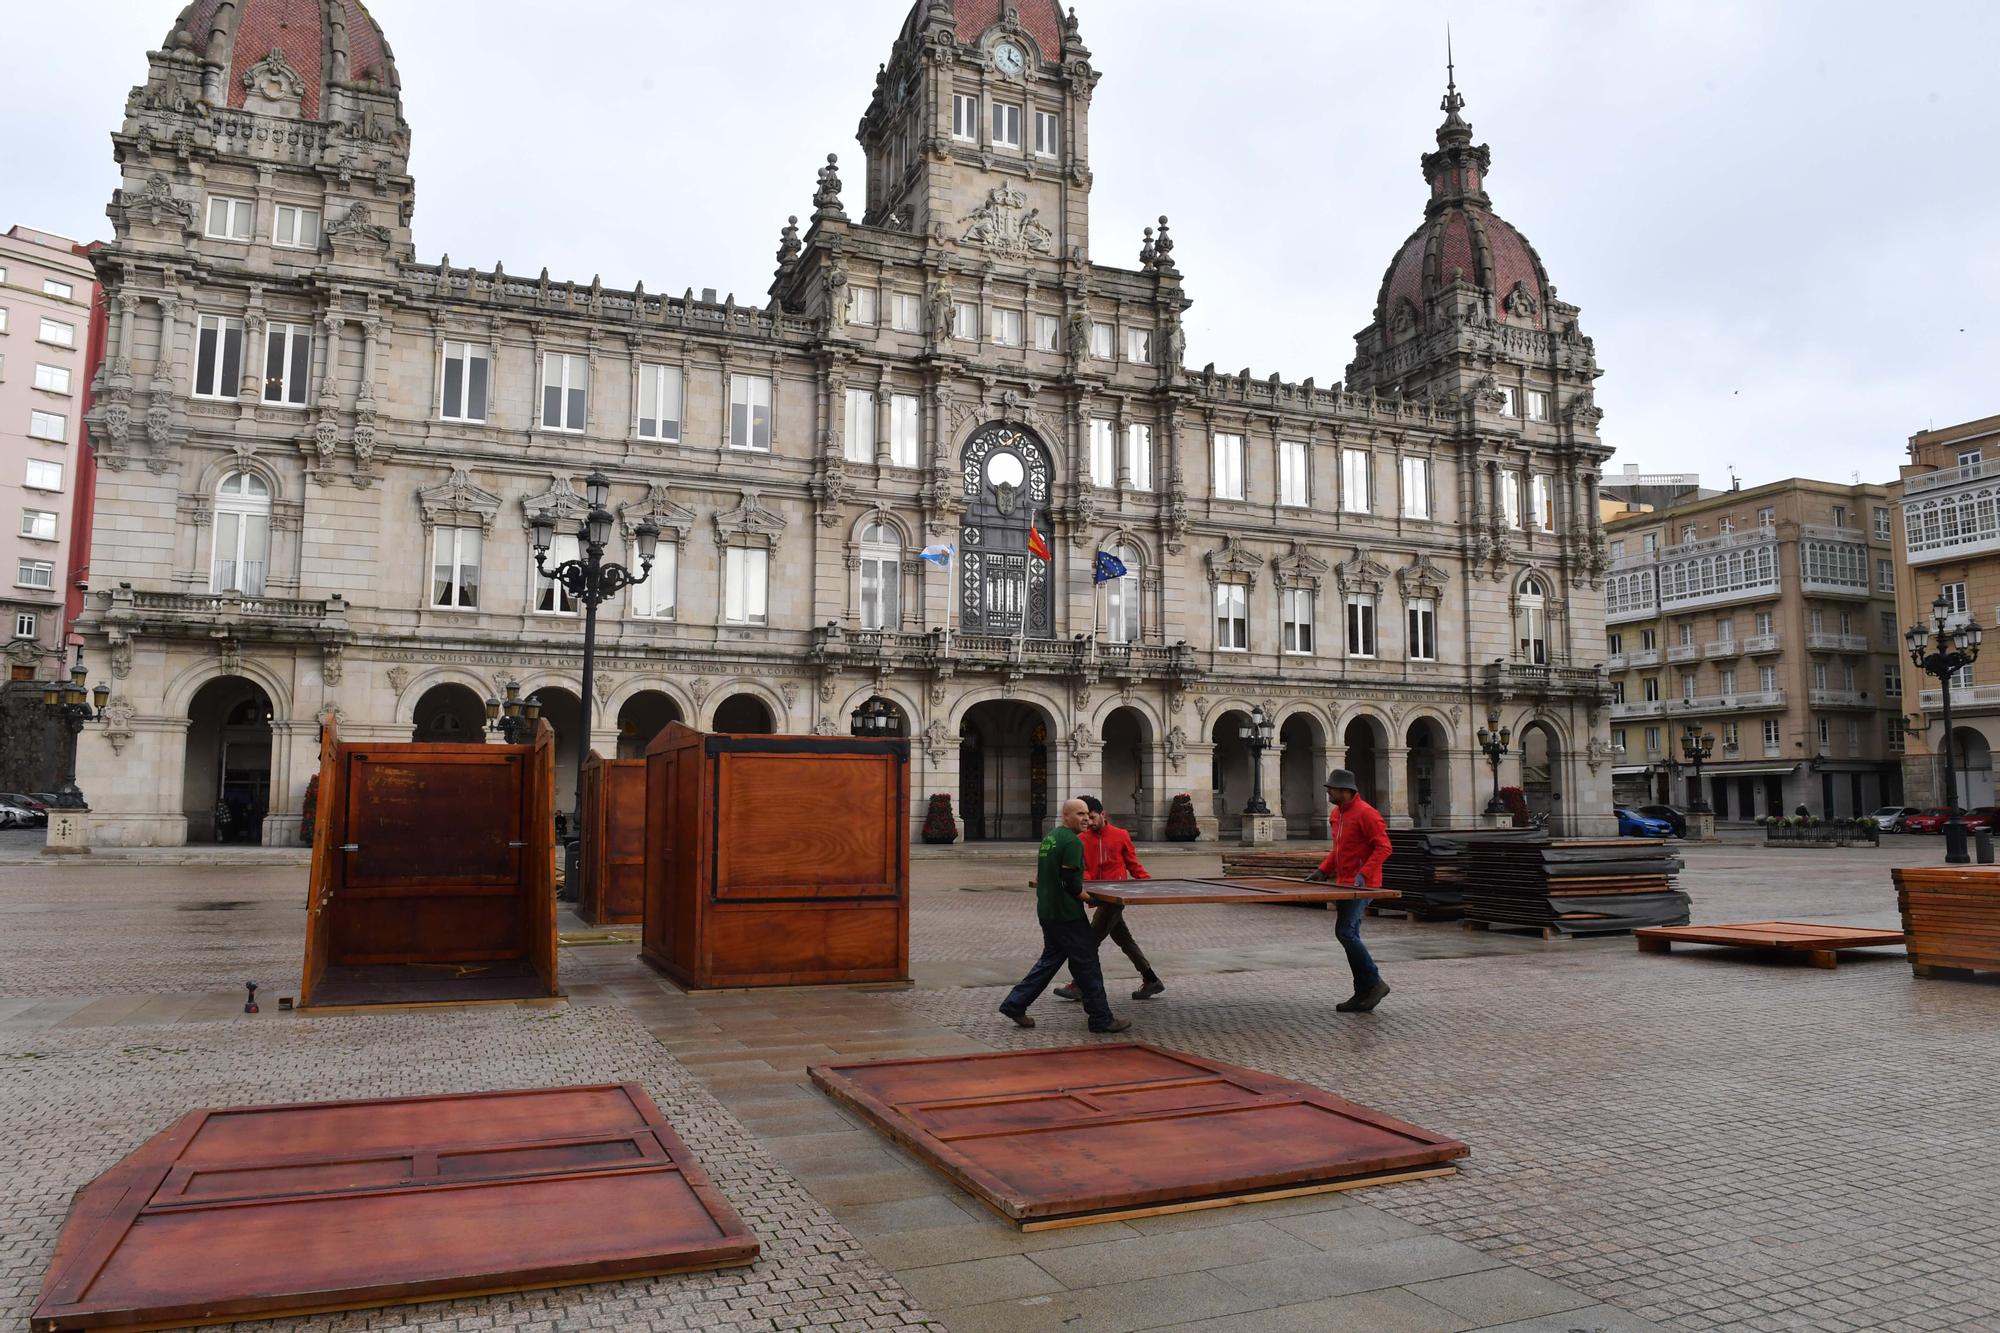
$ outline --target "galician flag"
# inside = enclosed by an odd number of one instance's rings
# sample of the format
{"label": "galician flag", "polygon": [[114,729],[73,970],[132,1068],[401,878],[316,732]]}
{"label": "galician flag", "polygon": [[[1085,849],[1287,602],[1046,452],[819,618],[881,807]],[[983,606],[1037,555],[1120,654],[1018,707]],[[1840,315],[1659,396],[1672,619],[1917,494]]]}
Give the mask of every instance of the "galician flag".
{"label": "galician flag", "polygon": [[934,544],[925,547],[920,553],[920,558],[942,567],[949,567],[955,548],[949,544]]}
{"label": "galician flag", "polygon": [[1093,574],[1095,583],[1101,583],[1126,576],[1127,568],[1117,556],[1099,549],[1096,554]]}
{"label": "galician flag", "polygon": [[1053,557],[1046,542],[1035,526],[1031,524],[1028,540],[1028,550],[1044,562],[1051,562]]}

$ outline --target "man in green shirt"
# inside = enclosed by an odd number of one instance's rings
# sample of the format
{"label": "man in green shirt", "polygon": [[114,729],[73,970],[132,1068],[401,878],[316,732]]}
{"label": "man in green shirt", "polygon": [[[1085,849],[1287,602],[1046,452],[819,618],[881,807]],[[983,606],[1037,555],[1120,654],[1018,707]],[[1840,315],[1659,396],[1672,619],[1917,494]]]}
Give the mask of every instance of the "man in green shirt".
{"label": "man in green shirt", "polygon": [[1031,1029],[1036,1023],[1026,1012],[1066,961],[1095,1034],[1128,1030],[1131,1021],[1116,1018],[1109,1007],[1097,954],[1097,943],[1082,900],[1086,860],[1080,834],[1089,808],[1081,799],[1071,799],[1063,805],[1059,824],[1043,840],[1039,847],[1036,887],[1037,912],[1045,947],[1036,964],[1000,1004],[1000,1012],[1022,1027]]}

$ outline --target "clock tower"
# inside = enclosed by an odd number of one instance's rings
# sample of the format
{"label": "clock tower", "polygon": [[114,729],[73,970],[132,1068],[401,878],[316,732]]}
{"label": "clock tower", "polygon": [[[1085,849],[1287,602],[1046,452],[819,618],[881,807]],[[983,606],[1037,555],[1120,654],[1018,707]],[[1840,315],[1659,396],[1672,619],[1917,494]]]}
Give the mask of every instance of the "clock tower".
{"label": "clock tower", "polygon": [[902,230],[931,239],[977,243],[1006,258],[1088,259],[1088,105],[1097,78],[1079,34],[1073,10],[1066,18],[1053,0],[918,0],[876,80],[875,93],[857,134],[868,159],[864,224]]}

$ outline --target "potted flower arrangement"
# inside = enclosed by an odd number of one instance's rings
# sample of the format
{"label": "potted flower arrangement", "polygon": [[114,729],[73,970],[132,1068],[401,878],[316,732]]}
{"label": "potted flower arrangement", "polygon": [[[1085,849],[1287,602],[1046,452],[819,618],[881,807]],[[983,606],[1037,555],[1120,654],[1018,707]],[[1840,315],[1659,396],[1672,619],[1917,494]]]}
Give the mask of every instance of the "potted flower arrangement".
{"label": "potted flower arrangement", "polygon": [[1164,837],[1169,841],[1188,842],[1198,840],[1200,833],[1191,794],[1178,794],[1172,798]]}
{"label": "potted flower arrangement", "polygon": [[958,830],[953,814],[950,795],[942,793],[930,795],[926,816],[921,831],[921,840],[927,844],[950,844],[957,840]]}

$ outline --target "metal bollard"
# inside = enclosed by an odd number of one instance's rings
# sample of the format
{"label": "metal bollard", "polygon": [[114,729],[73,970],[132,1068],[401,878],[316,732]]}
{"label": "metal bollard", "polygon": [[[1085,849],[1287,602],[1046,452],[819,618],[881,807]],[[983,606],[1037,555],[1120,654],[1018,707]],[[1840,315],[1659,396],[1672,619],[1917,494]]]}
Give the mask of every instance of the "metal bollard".
{"label": "metal bollard", "polygon": [[1974,846],[1975,860],[1978,864],[1987,865],[1994,864],[1995,859],[1992,829],[1982,828],[1974,831]]}

